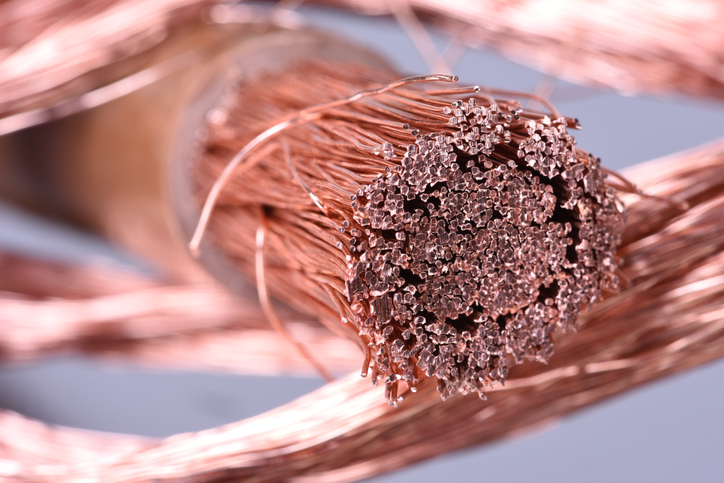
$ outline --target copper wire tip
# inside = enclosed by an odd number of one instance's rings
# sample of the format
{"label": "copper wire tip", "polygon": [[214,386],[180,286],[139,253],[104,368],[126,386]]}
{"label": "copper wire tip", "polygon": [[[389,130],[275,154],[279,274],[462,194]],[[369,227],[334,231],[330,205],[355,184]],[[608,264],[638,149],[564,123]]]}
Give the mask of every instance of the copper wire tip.
{"label": "copper wire tip", "polygon": [[[355,223],[346,288],[363,333],[375,342],[375,365],[386,384],[394,386],[399,379],[413,386],[417,383],[416,367],[428,377],[437,377],[443,399],[460,392],[476,392],[484,398],[484,386],[507,378],[507,353],[518,363],[526,359],[546,362],[553,352],[552,331],[573,328],[581,308],[597,302],[603,289],[617,289],[615,251],[623,221],[612,191],[605,186],[596,158],[576,152],[574,139],[567,132],[565,119],[513,121],[523,113],[500,104],[480,107],[474,99],[454,102],[443,110],[450,113],[448,130],[419,137],[406,147],[396,166],[385,175],[360,189],[352,205]],[[396,390],[387,390],[389,404],[397,404],[390,397]]]}

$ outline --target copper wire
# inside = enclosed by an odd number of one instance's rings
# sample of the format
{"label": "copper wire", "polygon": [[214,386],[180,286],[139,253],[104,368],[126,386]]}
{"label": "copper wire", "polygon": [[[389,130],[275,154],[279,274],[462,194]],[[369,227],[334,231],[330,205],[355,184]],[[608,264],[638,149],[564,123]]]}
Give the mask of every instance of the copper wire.
{"label": "copper wire", "polygon": [[442,72],[446,74],[451,74],[452,70],[447,64],[445,58],[441,52],[439,52],[427,30],[409,4],[405,2],[395,2],[391,6],[394,17],[406,32],[415,45],[418,51],[423,58],[429,69],[434,72]]}
{"label": "copper wire", "polygon": [[634,184],[618,173],[614,171],[602,168],[606,175],[615,178],[620,184],[616,183],[616,184],[609,182],[609,185],[615,186],[618,191],[636,194],[642,197],[653,199],[666,203],[683,211],[687,210],[688,206],[687,202],[668,198],[660,197],[646,193],[640,189]]}
{"label": "copper wire", "polygon": [[[0,116],[4,117],[36,109],[46,109],[105,85],[108,80],[115,81],[139,71],[133,61],[124,64],[120,61],[131,59],[159,44],[172,28],[197,15],[207,6],[218,0],[163,0],[151,2],[143,0],[51,0],[29,4],[22,0],[0,1]],[[118,61],[115,68],[98,75],[97,69],[101,69],[114,61]]]}
{"label": "copper wire", "polygon": [[[101,266],[75,266],[0,253],[0,267],[4,275],[0,281],[0,360],[5,363],[27,361],[74,352],[79,352],[90,356],[129,361],[152,366],[273,376],[283,374],[310,375],[317,371],[306,358],[298,355],[289,341],[270,328],[268,318],[256,301],[259,293],[248,293],[245,299],[233,296],[220,287],[207,283],[162,280],[116,268]],[[338,374],[357,369],[361,355],[355,344],[343,340],[308,317],[281,307],[274,312],[284,320],[293,341],[310,348],[311,352],[324,354],[324,360]]]}
{"label": "copper wire", "polygon": [[[594,0],[565,0],[555,10],[542,0],[501,3],[495,0],[401,0],[393,3],[356,0],[318,0],[310,2],[346,8],[362,13],[391,15],[401,2],[422,20],[447,32],[461,45],[493,47],[508,56],[549,73],[564,76],[567,80],[621,91],[659,94],[684,93],[700,97],[720,99],[724,97],[724,83],[716,71],[722,46],[722,12],[716,0],[700,2],[699,10],[670,9],[666,3],[630,2],[611,9]],[[170,30],[219,0],[91,0],[45,0],[33,4],[36,8],[24,8],[26,0],[0,1],[0,117],[38,109],[46,109],[103,85],[99,80],[107,75],[117,80],[133,72],[122,61],[153,49]],[[542,9],[551,14],[541,17],[538,13]],[[214,21],[216,8],[211,10],[210,20]],[[600,9],[606,9],[604,14],[590,14]],[[113,26],[101,30],[98,25]],[[246,21],[259,18],[246,16]],[[559,73],[561,64],[567,67]]]}
{"label": "copper wire", "polygon": [[[721,241],[717,236],[721,222],[721,205],[715,199],[721,191],[721,156],[712,163],[711,151],[676,164],[658,163],[638,178],[643,186],[659,183],[660,198],[674,197],[699,208],[681,214],[681,207],[632,200],[622,252],[632,283],[629,289],[600,306],[585,320],[581,332],[557,350],[564,361],[541,373],[514,375],[503,392],[492,391],[490,403],[465,412],[456,399],[443,406],[416,400],[405,417],[389,418],[376,400],[366,399],[367,387],[339,384],[326,393],[317,394],[318,401],[345,393],[348,412],[338,420],[331,416],[316,432],[306,429],[302,438],[318,439],[312,442],[297,440],[274,447],[274,465],[268,465],[268,455],[249,447],[254,456],[245,457],[233,443],[254,433],[244,426],[233,427],[218,441],[205,436],[134,460],[126,455],[142,453],[156,443],[141,446],[119,437],[109,446],[98,435],[63,429],[52,430],[14,415],[3,415],[2,439],[18,459],[18,465],[2,467],[10,476],[35,481],[63,481],[68,475],[102,477],[107,481],[137,481],[157,477],[159,465],[172,469],[161,476],[189,477],[193,474],[212,482],[243,475],[271,481],[304,474],[313,481],[349,481],[475,442],[488,441],[632,387],[636,384],[699,364],[721,355],[720,287]],[[675,79],[656,75],[656,69],[631,69],[638,77],[600,77],[600,70],[584,64],[572,76],[626,89],[687,91],[699,95],[721,96],[720,82],[712,78],[706,64],[706,50],[719,51],[710,41],[692,50],[688,35],[708,30],[696,26],[682,29],[688,38],[671,42],[689,52],[702,52],[701,56],[663,54],[688,67],[675,70]],[[329,454],[328,439],[316,436],[354,418],[373,427],[370,433],[354,432],[352,446]],[[229,460],[187,461],[188,451],[213,448],[217,454],[226,452]],[[93,469],[73,464],[100,461],[101,456],[111,456],[121,467],[107,468],[108,459]],[[584,363],[591,347],[611,346],[612,350],[598,352],[603,361]],[[471,22],[481,28],[488,22],[495,33],[507,15]],[[444,416],[416,423],[415,416],[439,407]],[[361,445],[384,435],[390,436],[376,453]],[[309,415],[311,400],[287,410]],[[668,337],[663,358],[656,352],[658,337]],[[541,42],[535,39],[534,47],[523,46],[522,53],[536,56]],[[453,5],[447,4],[438,17],[455,18]],[[37,462],[67,465],[54,467],[48,476],[48,467],[33,469]],[[442,446],[429,440],[447,436],[455,443]],[[662,12],[647,12],[653,15],[623,15],[645,21]],[[661,179],[661,168],[667,166],[670,180]],[[500,393],[522,391],[507,398],[495,398]],[[54,442],[50,444],[24,445],[21,441]],[[615,38],[603,29],[595,29],[605,38]],[[484,423],[471,427],[466,417]],[[597,324],[598,319],[625,324]],[[648,52],[645,43],[633,50]],[[512,27],[511,40],[521,31]],[[466,24],[476,17],[468,15],[463,18]],[[233,466],[241,460],[245,470]],[[311,454],[320,456],[300,463]],[[595,57],[596,50],[581,54]],[[354,410],[368,403],[358,415]],[[468,42],[479,40],[469,33]],[[318,415],[329,408],[320,406]],[[84,454],[79,448],[94,450]],[[684,257],[685,263],[671,258]],[[637,54],[638,60],[651,60]]]}

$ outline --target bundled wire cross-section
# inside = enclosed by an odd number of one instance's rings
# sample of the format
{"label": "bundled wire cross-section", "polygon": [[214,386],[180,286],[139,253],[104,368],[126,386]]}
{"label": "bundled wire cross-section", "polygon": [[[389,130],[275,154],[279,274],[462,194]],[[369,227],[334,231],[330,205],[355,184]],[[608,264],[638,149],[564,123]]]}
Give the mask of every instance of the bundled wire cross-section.
{"label": "bundled wire cross-section", "polygon": [[[214,186],[206,202],[206,217],[217,206],[207,228],[213,239],[249,276],[256,272],[260,253],[265,266],[262,283],[273,293],[310,312],[320,314],[329,326],[360,340],[366,353],[362,374],[372,365],[372,382],[384,381],[387,401],[393,406],[427,377],[436,377],[443,398],[474,391],[484,398],[485,385],[506,379],[509,354],[517,364],[527,359],[546,361],[553,351],[552,332],[573,327],[581,310],[599,300],[603,291],[617,289],[615,251],[623,221],[623,211],[594,157],[577,148],[567,129],[578,127],[576,121],[559,115],[551,105],[547,114],[525,109],[515,100],[493,98],[479,88],[431,88],[419,82],[454,79],[441,76],[409,79],[380,86],[380,78],[397,76],[355,65],[307,62],[285,72],[271,74],[243,83],[225,108],[212,113],[197,168],[201,201]],[[484,91],[512,98],[512,93]]]}

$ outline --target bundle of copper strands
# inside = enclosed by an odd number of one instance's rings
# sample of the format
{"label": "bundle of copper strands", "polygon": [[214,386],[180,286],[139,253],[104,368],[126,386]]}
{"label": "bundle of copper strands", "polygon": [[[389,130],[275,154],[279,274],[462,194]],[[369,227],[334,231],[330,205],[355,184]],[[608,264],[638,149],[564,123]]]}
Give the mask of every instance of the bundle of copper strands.
{"label": "bundle of copper strands", "polygon": [[[509,362],[546,361],[553,352],[553,331],[572,329],[580,312],[618,287],[615,253],[624,214],[595,157],[577,148],[568,130],[577,127],[577,121],[559,115],[551,105],[548,114],[522,108],[519,94],[425,82],[454,80],[439,75],[387,84],[400,76],[360,66],[307,62],[288,71],[246,80],[228,100],[225,108],[213,112],[199,148],[197,171],[199,202],[215,208],[207,228],[211,241],[252,278],[263,260],[263,289],[304,310],[319,315],[329,327],[359,340],[366,354],[363,376],[371,366],[373,384],[384,381],[388,403],[394,405],[427,378],[436,378],[442,398],[475,391],[483,398],[485,386],[506,379]],[[217,192],[206,198],[214,182]]]}

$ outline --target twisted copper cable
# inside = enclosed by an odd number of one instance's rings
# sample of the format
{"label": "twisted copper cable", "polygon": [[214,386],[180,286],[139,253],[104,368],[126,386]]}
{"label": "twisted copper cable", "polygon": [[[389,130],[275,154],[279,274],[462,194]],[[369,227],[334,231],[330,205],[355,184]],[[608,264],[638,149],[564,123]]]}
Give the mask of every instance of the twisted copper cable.
{"label": "twisted copper cable", "polygon": [[[651,234],[666,223],[667,216],[671,216],[671,213],[667,214],[663,211],[655,207],[652,212],[646,214],[651,216],[650,223],[648,216],[641,216],[642,219],[647,221],[631,228],[624,234],[634,241],[635,237],[631,232],[637,233],[640,232]],[[607,361],[598,365],[593,365],[589,367],[589,371],[625,371],[627,370],[634,371],[636,366],[641,362],[647,362],[637,359],[626,358],[615,360],[612,362]],[[681,173],[682,178],[690,182],[695,181],[709,187],[714,192],[720,189],[715,176],[714,179],[704,176],[699,173],[694,175],[690,172],[688,173]],[[692,258],[686,258],[689,262],[696,260],[695,256],[700,256],[702,252],[709,250],[718,250],[718,242],[714,237],[707,239],[705,238],[696,242],[699,243],[695,247],[694,253],[698,255],[692,255]],[[348,470],[344,470],[339,478],[348,478],[352,476],[362,474],[366,471],[372,471],[367,463],[361,463],[368,466],[359,467]],[[686,337],[681,344],[674,343],[672,350],[676,350],[680,349],[681,345],[702,343],[692,336],[687,341]],[[384,467],[386,465],[391,467],[400,463],[396,461],[390,462],[389,459],[385,461],[381,459],[376,462]],[[683,241],[679,239],[673,239],[671,249],[681,249]],[[563,376],[575,374],[575,370],[569,371],[566,369],[551,376]],[[651,265],[646,260],[637,262],[642,266],[637,269],[644,270],[651,268]],[[694,289],[703,285],[702,280],[706,280],[707,274],[698,273],[694,275],[703,277],[698,283],[700,285],[694,285]],[[718,326],[715,324],[709,327],[712,332],[709,336],[717,336]],[[698,192],[698,195],[703,199],[712,193],[704,192]],[[705,352],[700,356],[702,360],[712,355]],[[716,211],[719,207],[716,205],[711,205],[707,207]],[[709,279],[709,283],[716,283],[716,273],[714,277]],[[691,227],[685,227],[673,227],[676,229],[696,229]],[[546,382],[546,377],[538,380],[540,382]],[[716,291],[709,295],[713,297],[717,296]],[[681,292],[675,301],[679,301],[682,295]],[[717,259],[711,259],[711,263],[717,263]],[[709,349],[716,350],[715,346],[710,345]],[[662,237],[658,237],[656,242],[662,241]],[[556,380],[555,377],[551,377],[547,380]],[[672,236],[670,232],[664,236]],[[647,211],[642,207],[642,213]],[[714,228],[717,226],[712,224],[710,227]],[[706,310],[704,307],[697,310]],[[689,301],[687,303],[691,304],[695,302]],[[632,216],[637,212],[632,211]],[[329,477],[334,479],[334,474]],[[703,216],[699,212],[697,216]],[[696,225],[702,227],[708,225]],[[671,369],[669,366],[664,369]],[[663,270],[660,266],[658,270]],[[706,332],[703,337],[707,337]],[[634,382],[636,382],[636,378],[633,378]],[[715,312],[712,317],[716,316]],[[627,382],[631,383],[631,379]],[[684,290],[679,291],[684,293]],[[674,354],[679,354],[675,351]],[[388,457],[393,459],[393,456]],[[716,231],[715,229],[710,231]]]}
{"label": "twisted copper cable", "polygon": [[[147,450],[138,439],[130,452],[108,447],[105,460],[90,462],[74,449],[87,447],[99,436],[75,430],[50,429],[12,417],[13,424],[0,428],[1,454],[16,463],[6,475],[16,481],[73,481],[84,477],[110,482],[137,482],[168,478],[189,478],[193,481],[222,482],[244,477],[252,481],[271,481],[308,477],[309,481],[348,482],[389,471],[432,456],[500,438],[553,419],[649,381],[694,367],[724,355],[724,319],[721,307],[724,300],[724,251],[724,142],[637,167],[625,175],[649,193],[686,200],[691,207],[684,213],[669,205],[650,199],[629,198],[629,220],[621,249],[624,272],[633,283],[589,312],[580,322],[579,332],[559,338],[555,355],[547,365],[531,364],[514,367],[505,386],[493,388],[485,402],[474,396],[457,397],[443,403],[432,385],[425,385],[397,409],[389,408],[366,382],[354,374],[265,415],[219,429],[171,438]],[[56,446],[44,444],[47,440],[62,442]]]}
{"label": "twisted copper cable", "polygon": [[[158,1],[136,0],[32,0],[11,0],[0,3],[0,117],[47,108],[135,73],[148,66],[148,59],[140,55],[156,46],[184,21],[198,17],[203,9],[218,0],[166,0]],[[99,71],[110,64],[114,66]]]}
{"label": "twisted copper cable", "polygon": [[317,0],[320,4],[337,6],[365,14],[396,16],[400,3],[410,9],[424,21],[448,33],[460,42],[476,47],[486,46],[494,48],[508,57],[554,76],[576,83],[601,88],[612,88],[627,94],[646,93],[660,95],[683,93],[698,97],[724,99],[724,81],[719,54],[724,44],[724,7],[715,0],[697,2],[695,6],[687,3],[647,1],[626,2],[586,0],[566,0],[553,3],[543,0],[504,2],[493,0],[394,0]]}
{"label": "twisted copper cable", "polygon": [[[698,97],[722,99],[723,86],[719,57],[724,39],[721,4],[711,0],[676,9],[671,4],[652,1],[609,4],[592,0],[565,0],[552,8],[542,0],[514,2],[455,0],[451,1],[427,0],[364,1],[354,0],[317,0],[322,4],[338,6],[362,13],[391,15],[400,10],[411,10],[424,20],[449,32],[461,42],[476,46],[492,46],[507,55],[556,76],[582,83],[632,93],[684,93]],[[141,70],[145,62],[143,56],[186,19],[196,17],[216,0],[77,0],[70,2],[64,0],[0,1],[0,117],[47,109]],[[248,21],[252,17],[240,15]]]}

